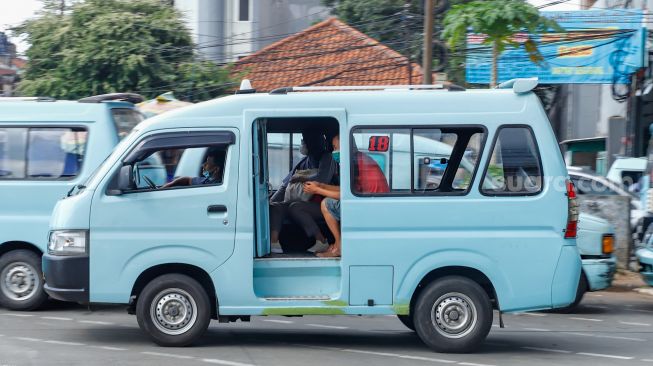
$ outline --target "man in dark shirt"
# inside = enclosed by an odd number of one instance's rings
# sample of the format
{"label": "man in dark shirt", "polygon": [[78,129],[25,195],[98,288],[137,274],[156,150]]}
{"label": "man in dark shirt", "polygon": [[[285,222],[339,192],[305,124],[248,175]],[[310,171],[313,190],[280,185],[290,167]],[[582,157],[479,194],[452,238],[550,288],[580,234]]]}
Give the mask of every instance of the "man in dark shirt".
{"label": "man in dark shirt", "polygon": [[179,177],[161,187],[163,188],[197,185],[218,184],[222,183],[223,169],[226,153],[222,148],[214,147],[208,149],[206,159],[202,167],[202,176],[198,177]]}

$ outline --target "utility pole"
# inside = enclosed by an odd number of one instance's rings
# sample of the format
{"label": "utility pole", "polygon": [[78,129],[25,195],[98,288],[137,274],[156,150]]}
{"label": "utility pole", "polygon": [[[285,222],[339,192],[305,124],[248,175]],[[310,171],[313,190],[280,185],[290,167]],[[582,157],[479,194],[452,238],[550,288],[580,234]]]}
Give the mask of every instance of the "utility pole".
{"label": "utility pole", "polygon": [[422,64],[423,74],[423,84],[428,85],[432,84],[432,77],[431,73],[432,67],[433,36],[434,10],[434,2],[437,0],[426,0],[424,8],[424,33],[423,56]]}
{"label": "utility pole", "polygon": [[409,27],[408,23],[410,7],[410,0],[406,0],[403,6],[402,15],[402,26],[404,30],[404,39],[406,43],[407,47],[407,51],[404,52],[407,53],[407,75],[408,85],[413,85],[412,76],[413,71],[412,68],[412,56],[411,58],[412,51],[412,47],[411,43]]}

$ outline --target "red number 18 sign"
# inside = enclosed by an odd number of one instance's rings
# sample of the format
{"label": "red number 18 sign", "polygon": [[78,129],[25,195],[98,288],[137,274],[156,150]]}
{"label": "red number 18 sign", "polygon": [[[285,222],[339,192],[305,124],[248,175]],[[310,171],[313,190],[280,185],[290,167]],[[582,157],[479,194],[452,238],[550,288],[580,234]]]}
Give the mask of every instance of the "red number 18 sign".
{"label": "red number 18 sign", "polygon": [[388,151],[389,147],[389,144],[390,140],[388,136],[372,136],[369,138],[369,142],[368,151],[373,151],[384,152]]}

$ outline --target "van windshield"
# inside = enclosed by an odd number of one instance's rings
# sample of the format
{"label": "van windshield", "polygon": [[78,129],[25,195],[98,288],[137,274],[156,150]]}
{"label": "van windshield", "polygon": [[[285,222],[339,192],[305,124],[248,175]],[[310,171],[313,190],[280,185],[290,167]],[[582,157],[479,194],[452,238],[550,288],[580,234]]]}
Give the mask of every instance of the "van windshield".
{"label": "van windshield", "polygon": [[111,111],[112,118],[115,124],[118,135],[121,140],[125,138],[133,129],[137,124],[144,120],[144,116],[142,114],[135,110],[127,108],[112,108]]}

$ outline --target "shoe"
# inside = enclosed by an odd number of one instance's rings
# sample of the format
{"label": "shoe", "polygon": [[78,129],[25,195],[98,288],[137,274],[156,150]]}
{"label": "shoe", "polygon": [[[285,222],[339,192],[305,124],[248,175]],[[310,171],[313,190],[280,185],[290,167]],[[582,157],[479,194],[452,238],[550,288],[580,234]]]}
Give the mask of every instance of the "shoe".
{"label": "shoe", "polygon": [[321,241],[316,241],[316,243],[310,248],[306,251],[313,253],[317,253],[326,251],[329,247],[329,244]]}
{"label": "shoe", "polygon": [[282,248],[280,244],[281,243],[271,243],[271,253],[278,254],[282,254],[284,253]]}

